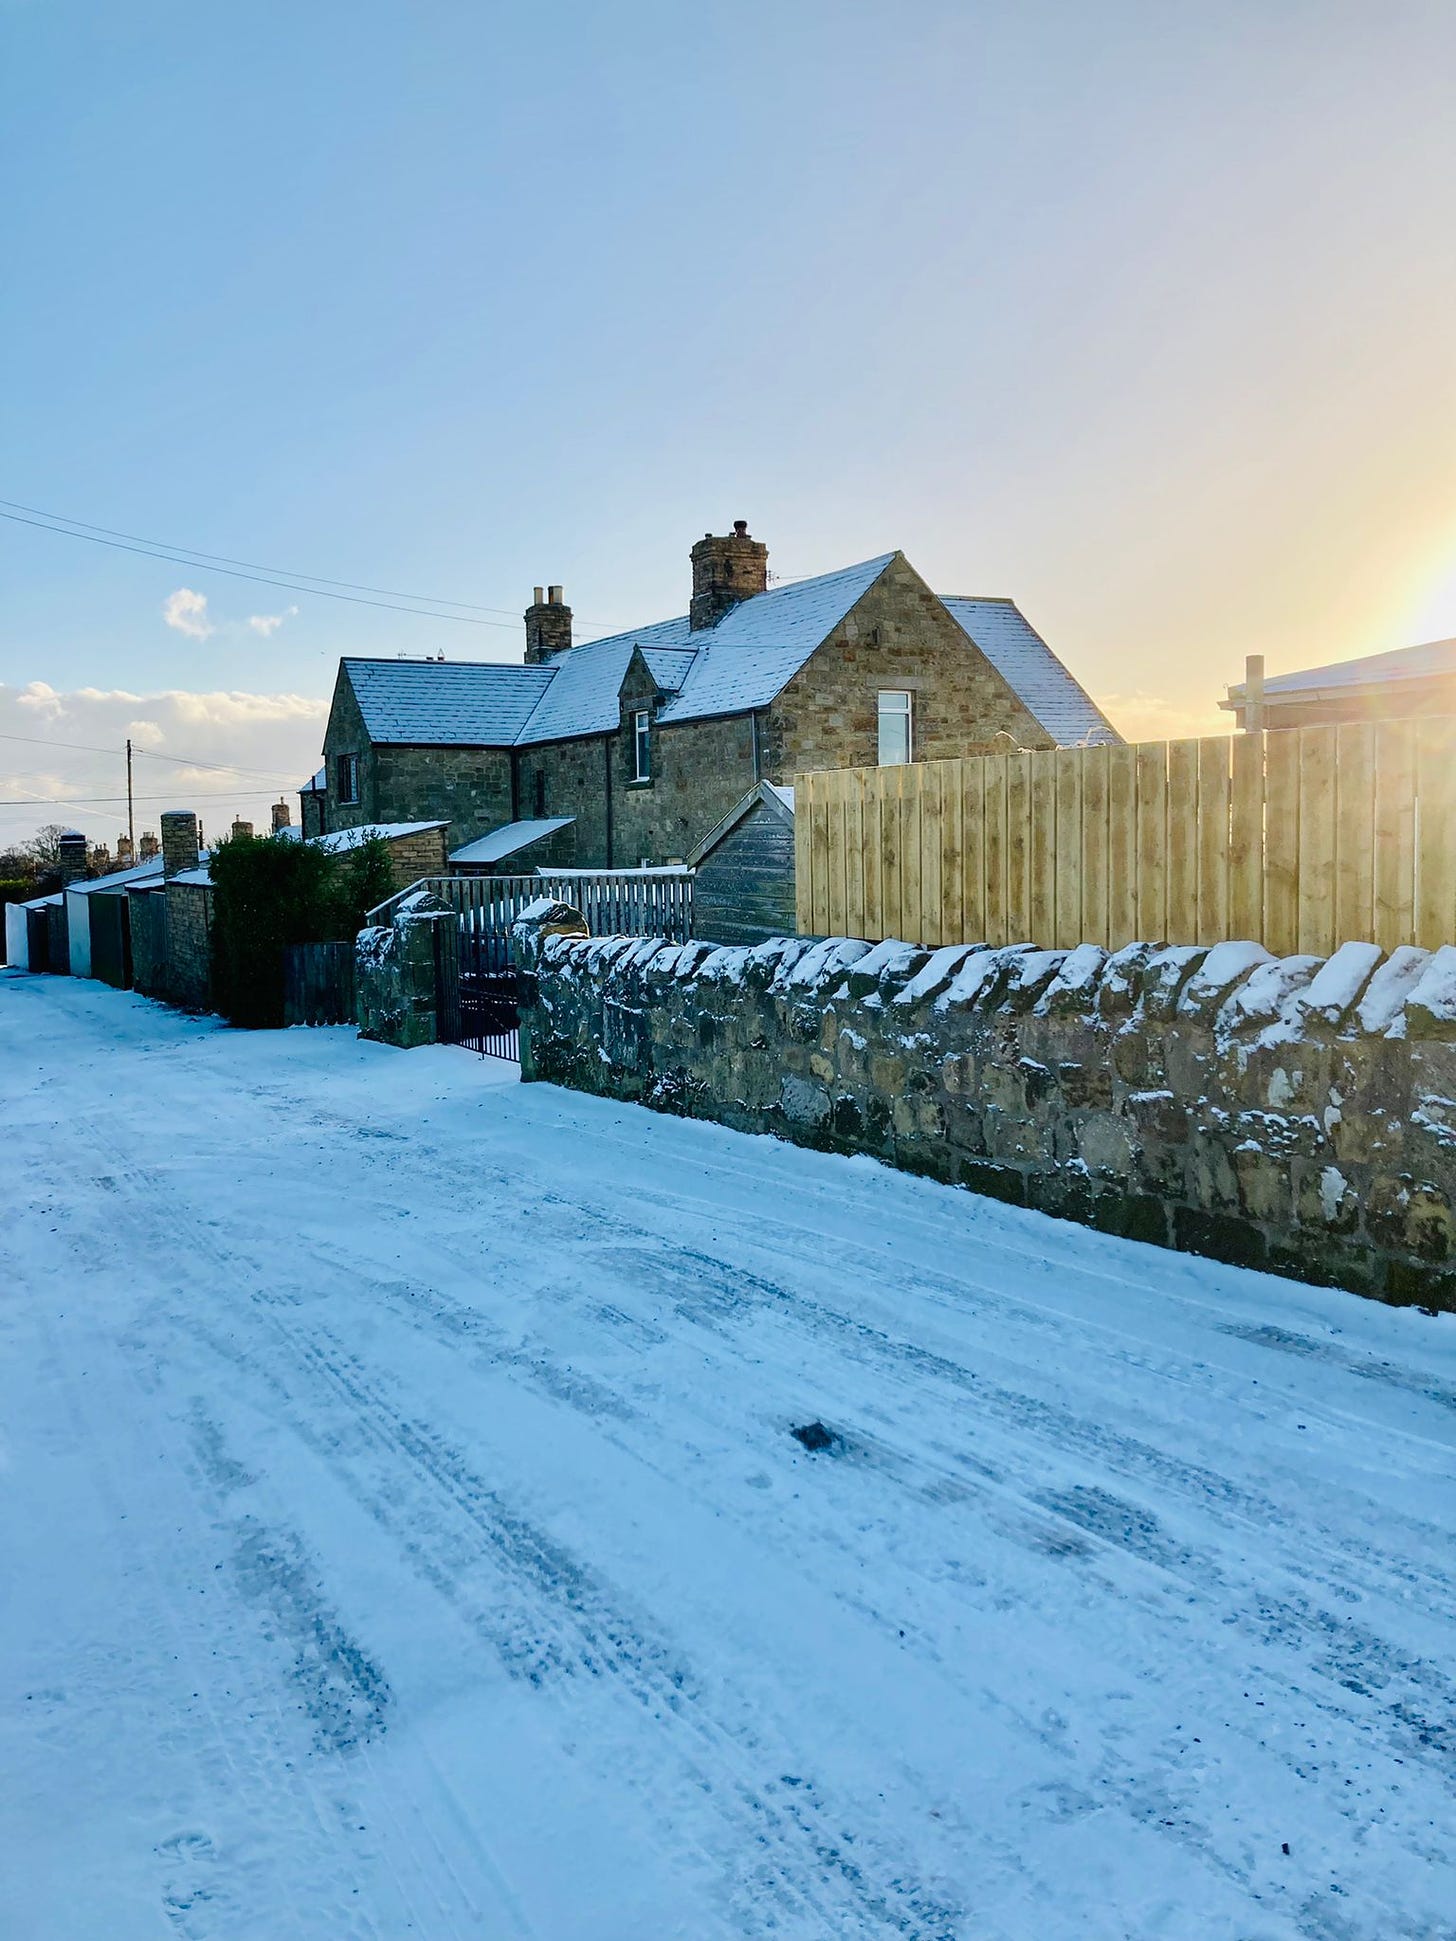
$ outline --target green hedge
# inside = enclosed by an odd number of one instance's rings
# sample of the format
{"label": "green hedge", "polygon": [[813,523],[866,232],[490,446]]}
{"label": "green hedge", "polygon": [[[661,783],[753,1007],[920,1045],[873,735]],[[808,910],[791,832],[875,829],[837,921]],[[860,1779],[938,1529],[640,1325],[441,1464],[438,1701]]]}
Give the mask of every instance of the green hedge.
{"label": "green hedge", "polygon": [[381,838],[373,837],[339,854],[293,838],[237,836],[218,843],[211,852],[210,871],[214,894],[212,939],[214,991],[218,1008],[235,1026],[277,1028],[284,1022],[283,951],[290,944],[353,939],[368,910],[391,895],[394,887],[389,845]]}

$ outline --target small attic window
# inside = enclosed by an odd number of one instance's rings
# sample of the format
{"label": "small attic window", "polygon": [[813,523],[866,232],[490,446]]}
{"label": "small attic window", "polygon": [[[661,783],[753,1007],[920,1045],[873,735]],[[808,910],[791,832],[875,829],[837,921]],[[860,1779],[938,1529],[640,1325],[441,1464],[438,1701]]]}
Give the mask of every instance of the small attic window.
{"label": "small attic window", "polygon": [[636,710],[633,715],[633,780],[639,782],[646,782],[651,780],[651,718],[649,710]]}
{"label": "small attic window", "polygon": [[359,757],[355,754],[346,754],[339,758],[339,797],[341,804],[354,805],[359,802]]}

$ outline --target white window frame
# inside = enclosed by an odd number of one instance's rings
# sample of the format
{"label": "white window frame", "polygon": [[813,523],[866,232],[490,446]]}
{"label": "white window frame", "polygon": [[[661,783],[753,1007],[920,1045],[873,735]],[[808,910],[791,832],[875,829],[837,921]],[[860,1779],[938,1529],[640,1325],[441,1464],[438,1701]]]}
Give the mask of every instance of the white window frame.
{"label": "white window frame", "polygon": [[652,778],[651,765],[651,711],[646,709],[633,711],[633,752],[634,764],[633,781],[641,783],[650,782]]}
{"label": "white window frame", "polygon": [[341,805],[354,806],[359,803],[359,757],[355,754],[346,754],[339,757],[339,797]]}
{"label": "white window frame", "polygon": [[[914,761],[914,692],[907,690],[881,690],[878,694],[877,723],[877,759],[880,766],[905,765]],[[903,755],[887,755],[885,751],[886,724],[903,722]]]}

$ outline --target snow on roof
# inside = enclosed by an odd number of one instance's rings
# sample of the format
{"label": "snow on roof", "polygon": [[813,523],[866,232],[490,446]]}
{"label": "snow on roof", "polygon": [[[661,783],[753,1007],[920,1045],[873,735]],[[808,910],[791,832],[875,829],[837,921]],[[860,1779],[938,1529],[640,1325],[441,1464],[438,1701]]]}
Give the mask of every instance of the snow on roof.
{"label": "snow on roof", "polygon": [[[1307,694],[1311,690],[1358,689],[1403,682],[1456,677],[1456,637],[1384,652],[1268,678],[1263,686],[1266,698]],[[1245,685],[1241,683],[1229,689],[1230,700],[1245,699]]]}
{"label": "snow on roof", "polygon": [[1061,746],[1119,743],[1121,738],[1078,682],[1031,626],[1011,599],[940,595],[945,606],[1048,734]]}
{"label": "snow on roof", "polygon": [[[775,587],[737,603],[712,627],[693,632],[686,615],[572,646],[538,665],[347,659],[343,662],[372,741],[423,745],[529,746],[611,731],[620,723],[620,687],[637,649],[668,699],[657,717],[664,724],[747,712],[770,703],[897,556],[889,553],[828,574]],[[948,610],[1058,743],[1115,742],[1120,737],[1011,601],[942,595]]]}
{"label": "snow on roof", "polygon": [[347,659],[343,663],[371,740],[378,744],[509,746],[516,740],[532,711],[552,683],[555,670],[548,665]]}
{"label": "snow on roof", "polygon": [[299,793],[312,792],[322,792],[326,790],[326,767],[321,766],[320,768],[309,781],[301,785]]}
{"label": "snow on roof", "polygon": [[767,786],[781,800],[791,813],[795,810],[795,792],[793,787],[789,785],[781,785],[770,782]]}
{"label": "snow on roof", "polygon": [[[195,868],[178,872],[166,880],[166,885],[175,884],[182,884],[207,887],[211,885],[210,864],[204,862]],[[159,882],[158,887],[165,886]]]}
{"label": "snow on roof", "polygon": [[388,840],[448,827],[446,819],[416,822],[373,823],[353,828],[342,829],[309,839],[310,845],[334,853],[341,853],[361,846],[371,838],[378,837]]}
{"label": "snow on roof", "polygon": [[664,723],[741,712],[769,704],[895,558],[892,552],[824,576],[777,587],[733,607],[716,626],[693,637],[700,644],[693,665],[676,699],[664,706],[659,717]]}
{"label": "snow on roof", "polygon": [[575,817],[559,817],[511,822],[451,852],[449,859],[452,863],[481,863],[498,861],[525,848],[573,822]]}
{"label": "snow on roof", "polygon": [[94,879],[73,882],[66,887],[70,894],[88,895],[96,892],[117,889],[132,885],[140,886],[151,878],[161,879],[163,868],[162,858],[158,856],[145,862],[114,871]]}

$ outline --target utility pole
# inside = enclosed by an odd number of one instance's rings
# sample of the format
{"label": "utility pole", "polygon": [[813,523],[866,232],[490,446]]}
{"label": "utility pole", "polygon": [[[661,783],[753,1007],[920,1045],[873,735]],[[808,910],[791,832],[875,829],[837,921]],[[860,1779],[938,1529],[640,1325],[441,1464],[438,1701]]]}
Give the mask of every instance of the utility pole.
{"label": "utility pole", "polygon": [[127,785],[128,833],[133,862],[136,856],[136,843],[134,821],[132,756],[132,742],[129,736],[126,742]]}

